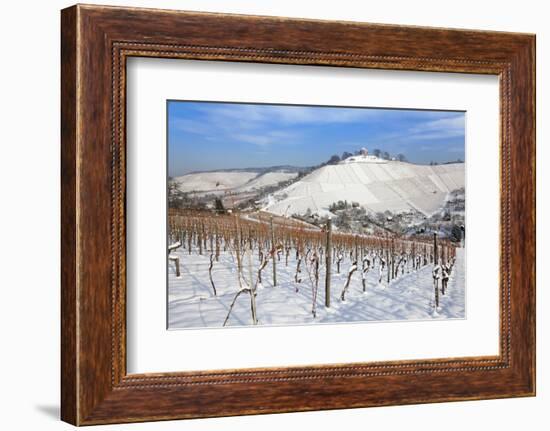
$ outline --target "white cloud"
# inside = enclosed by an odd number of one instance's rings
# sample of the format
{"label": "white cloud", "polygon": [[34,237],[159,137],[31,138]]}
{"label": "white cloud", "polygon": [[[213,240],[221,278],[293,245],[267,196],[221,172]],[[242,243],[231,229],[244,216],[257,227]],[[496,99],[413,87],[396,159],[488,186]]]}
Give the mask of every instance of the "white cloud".
{"label": "white cloud", "polygon": [[463,136],[465,132],[465,115],[463,114],[454,116],[430,121],[418,125],[408,130],[415,135],[419,135],[425,139],[436,139]]}
{"label": "white cloud", "polygon": [[[190,119],[179,118],[175,120],[175,127],[180,130],[201,135],[206,139],[222,139],[228,142],[241,142],[264,148],[271,145],[292,144],[303,142],[304,136],[299,126],[310,126],[332,124],[339,124],[344,128],[347,124],[365,122],[382,122],[387,128],[381,135],[379,130],[376,135],[366,136],[364,142],[356,143],[349,142],[344,145],[335,141],[335,146],[345,149],[366,146],[370,148],[378,147],[385,149],[396,145],[408,147],[401,152],[408,152],[411,144],[429,147],[432,141],[463,137],[465,132],[465,117],[463,113],[419,111],[410,111],[406,114],[405,121],[416,120],[410,128],[404,129],[403,111],[394,110],[339,108],[318,108],[303,106],[246,104],[235,104],[205,104],[196,108],[200,116]],[[392,131],[392,122],[396,128]]]}
{"label": "white cloud", "polygon": [[178,119],[173,120],[173,126],[175,129],[189,133],[200,134],[205,135],[209,133],[211,129],[208,125],[203,122],[196,120],[185,119],[181,118],[176,118]]}
{"label": "white cloud", "polygon": [[[434,149],[430,145],[430,141],[441,140],[464,137],[465,133],[465,115],[461,113],[445,117],[419,123],[414,126],[402,131],[392,133],[392,132],[371,139],[367,138],[366,143],[370,145],[378,145],[382,148],[389,144],[394,145],[425,144],[417,149],[424,150]],[[411,149],[405,149],[402,151],[408,151]]]}
{"label": "white cloud", "polygon": [[275,123],[283,126],[288,125],[311,124],[350,123],[374,118],[381,116],[380,111],[366,109],[338,108],[317,108],[301,106],[271,105],[243,105],[235,104],[233,105],[227,105],[214,108],[210,107],[201,109],[211,120],[222,123],[227,120],[232,121],[246,121],[248,127],[253,127],[268,123]]}
{"label": "white cloud", "polygon": [[287,106],[275,106],[235,104],[196,108],[202,115],[197,119],[187,119],[179,118],[174,120],[174,127],[185,132],[203,135],[205,139],[214,137],[232,142],[244,142],[259,146],[265,146],[274,144],[297,143],[302,136],[297,130],[287,130],[296,121],[302,122],[315,120],[311,114],[312,109],[291,108],[295,115],[291,114]]}
{"label": "white cloud", "polygon": [[233,138],[240,141],[245,142],[259,146],[265,146],[273,144],[277,144],[294,143],[298,141],[300,137],[300,135],[296,133],[293,133],[276,130],[270,130],[259,133],[248,133],[240,134],[242,133],[233,134],[232,137]]}

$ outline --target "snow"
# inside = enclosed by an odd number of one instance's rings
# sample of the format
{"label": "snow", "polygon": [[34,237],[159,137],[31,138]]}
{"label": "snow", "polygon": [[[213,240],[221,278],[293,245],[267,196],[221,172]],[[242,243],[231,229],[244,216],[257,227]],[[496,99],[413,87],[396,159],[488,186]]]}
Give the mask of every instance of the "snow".
{"label": "snow", "polygon": [[[383,160],[370,156],[355,156],[335,165],[330,165],[317,169],[298,181],[275,194],[265,209],[276,214],[293,213],[304,214],[309,207],[313,212],[327,210],[332,203],[342,200],[359,203],[370,211],[376,212],[388,210],[394,212],[401,212],[415,209],[427,215],[437,210],[444,202],[448,193],[465,185],[464,163],[456,163],[432,166],[411,164],[404,162]],[[373,157],[376,161],[368,161]]]}
{"label": "snow", "polygon": [[175,178],[182,192],[213,193],[219,193],[227,191],[238,192],[248,192],[262,189],[262,188],[275,185],[280,182],[287,181],[295,178],[298,174],[294,172],[277,171],[264,173],[247,171],[216,171],[214,172],[193,173],[180,176]]}
{"label": "snow", "polygon": [[276,185],[277,183],[294,179],[299,173],[281,172],[267,172],[267,173],[260,175],[251,181],[240,187],[234,190],[240,192],[246,192],[250,191],[259,190],[265,187]]}
{"label": "snow", "polygon": [[231,172],[220,171],[218,172],[214,172],[194,173],[174,178],[175,182],[179,183],[179,187],[182,192],[221,192],[243,186],[245,184],[258,176],[258,172],[243,172],[245,171]]}
{"label": "snow", "polygon": [[341,163],[339,164],[358,163],[372,163],[383,164],[389,162],[386,160],[372,155],[360,154],[362,155],[358,155],[347,158],[338,163]]}
{"label": "snow", "polygon": [[178,248],[182,245],[180,241],[178,241],[168,246],[168,251],[172,251],[177,249]]}
{"label": "snow", "polygon": [[[258,287],[256,301],[259,325],[299,325],[321,323],[343,323],[377,321],[450,319],[465,318],[465,278],[464,249],[458,249],[456,262],[451,275],[445,296],[440,293],[440,307],[434,311],[434,292],[432,274],[433,264],[423,267],[417,271],[401,274],[387,286],[386,269],[382,273],[382,283],[378,284],[379,262],[366,273],[366,293],[362,293],[362,267],[352,275],[351,283],[343,302],[340,297],[352,264],[348,256],[344,256],[340,273],[336,274],[336,265],[333,265],[331,297],[331,306],[328,310],[324,305],[325,269],[323,264],[320,268],[316,319],[312,314],[312,286],[306,269],[302,260],[302,283],[294,283],[296,265],[295,254],[291,253],[286,267],[284,254],[277,263],[277,287],[272,284],[272,262],[268,263],[262,274],[262,285]],[[214,263],[212,274],[219,295],[214,297],[208,276],[209,254],[199,255],[180,248],[172,254],[180,257],[181,277],[176,279],[174,263],[169,263],[168,316],[170,329],[212,327],[221,327],[227,315],[231,302],[240,288],[237,281],[236,265],[228,251],[220,256],[220,261]],[[238,297],[227,326],[251,325],[250,296],[244,293]],[[255,252],[252,257],[254,279],[258,265],[258,256]],[[248,257],[244,257],[244,276],[249,281]]]}

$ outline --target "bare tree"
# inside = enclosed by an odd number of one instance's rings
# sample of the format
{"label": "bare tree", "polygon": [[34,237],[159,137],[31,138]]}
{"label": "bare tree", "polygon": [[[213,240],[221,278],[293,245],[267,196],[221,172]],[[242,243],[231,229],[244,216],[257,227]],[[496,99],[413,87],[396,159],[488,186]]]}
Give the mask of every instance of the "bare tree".
{"label": "bare tree", "polygon": [[440,265],[436,263],[433,269],[432,274],[434,286],[435,302],[435,308],[437,309],[439,306],[439,281],[441,278],[441,267]]}
{"label": "bare tree", "polygon": [[330,307],[331,278],[331,268],[332,258],[331,254],[332,248],[332,222],[330,218],[327,220],[326,231],[326,270],[325,277],[325,307]]}
{"label": "bare tree", "polygon": [[298,285],[299,284],[302,282],[301,272],[301,268],[302,258],[301,254],[298,254],[297,259],[297,264],[294,279],[296,284],[295,287],[296,293],[299,290]]}
{"label": "bare tree", "polygon": [[407,160],[406,156],[404,154],[400,153],[398,154],[397,154],[396,158],[401,162],[406,162]]}
{"label": "bare tree", "polygon": [[[241,294],[245,293],[250,295],[252,320],[252,321],[255,326],[258,322],[256,312],[256,303],[255,305],[256,290],[252,286],[252,279],[249,284],[242,273],[242,262],[240,249],[241,239],[241,231],[239,221],[239,216],[235,215],[235,225],[237,234],[235,244],[235,251],[237,259],[237,276],[240,289],[235,295],[230,306],[226,317],[222,326],[226,326],[236,301]],[[249,260],[251,265],[251,255],[249,255]]]}
{"label": "bare tree", "polygon": [[381,254],[379,257],[379,279],[378,281],[380,285],[382,282],[383,274],[386,267],[386,260]]}
{"label": "bare tree", "polygon": [[337,272],[339,275],[340,271],[340,266],[343,259],[343,254],[339,251],[337,255],[337,261],[336,259],[337,267]]}
{"label": "bare tree", "polygon": [[348,273],[346,282],[341,294],[341,300],[345,302],[345,295],[349,287],[353,273],[357,270],[357,261],[353,261]]}
{"label": "bare tree", "polygon": [[209,277],[214,294],[214,296],[217,296],[217,293],[215,285],[213,279],[212,274],[212,270],[215,257],[214,253],[212,252],[210,255],[210,262],[208,272],[209,270]]}
{"label": "bare tree", "polygon": [[369,269],[370,271],[371,263],[371,259],[367,256],[365,256],[362,261],[362,266],[363,264],[362,271],[362,284],[363,292],[366,292],[366,280]]}
{"label": "bare tree", "polygon": [[319,258],[316,252],[314,252],[310,260],[310,265],[308,271],[309,278],[312,286],[312,313],[314,318],[316,318],[316,312],[317,296],[319,280]]}

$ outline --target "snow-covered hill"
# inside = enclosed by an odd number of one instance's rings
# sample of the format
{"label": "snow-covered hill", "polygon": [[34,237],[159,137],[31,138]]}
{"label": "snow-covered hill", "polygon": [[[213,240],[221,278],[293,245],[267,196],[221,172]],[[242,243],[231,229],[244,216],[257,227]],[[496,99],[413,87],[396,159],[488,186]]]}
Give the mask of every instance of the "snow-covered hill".
{"label": "snow-covered hill", "polygon": [[281,182],[293,179],[299,174],[296,172],[290,172],[283,170],[277,170],[265,172],[260,170],[233,170],[231,171],[219,171],[192,173],[174,178],[175,181],[179,183],[179,187],[182,192],[211,193],[222,193],[228,191],[240,193],[241,192],[251,192],[266,187],[275,185]]}
{"label": "snow-covered hill", "polygon": [[431,166],[413,164],[404,162],[383,160],[373,156],[353,156],[335,165],[328,165],[315,170],[305,177],[273,195],[267,203],[265,210],[277,214],[304,214],[309,208],[313,212],[324,213],[332,203],[339,201],[357,202],[368,210],[375,212],[382,212],[388,210],[394,212],[401,212],[414,209],[426,214],[431,214],[443,205],[448,192],[465,186],[465,163],[455,163]]}
{"label": "snow-covered hill", "polygon": [[295,178],[298,174],[294,172],[269,172],[259,175],[250,181],[239,187],[235,190],[241,192],[246,192],[250,191],[259,190],[266,187],[273,186],[281,182],[287,181]]}

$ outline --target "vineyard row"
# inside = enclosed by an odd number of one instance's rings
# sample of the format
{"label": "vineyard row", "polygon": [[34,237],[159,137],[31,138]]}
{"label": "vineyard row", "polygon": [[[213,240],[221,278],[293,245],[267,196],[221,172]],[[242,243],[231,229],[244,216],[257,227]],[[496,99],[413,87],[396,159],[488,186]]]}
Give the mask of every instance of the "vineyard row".
{"label": "vineyard row", "polygon": [[[342,266],[349,263],[349,270],[339,298],[344,302],[354,274],[359,272],[364,292],[366,288],[366,275],[371,271],[378,271],[378,282],[387,284],[405,274],[433,264],[432,276],[434,287],[434,307],[438,308],[440,293],[444,295],[448,280],[454,265],[456,250],[455,245],[447,240],[441,240],[434,234],[433,240],[414,239],[388,235],[384,237],[357,235],[332,231],[330,219],[322,229],[280,220],[275,223],[273,218],[256,220],[242,215],[214,215],[210,213],[192,213],[183,215],[173,214],[169,216],[169,259],[175,264],[176,276],[180,275],[180,258],[172,252],[181,247],[184,253],[210,256],[209,279],[214,295],[218,295],[212,275],[212,269],[222,253],[230,253],[236,266],[239,289],[235,295],[224,324],[226,323],[237,298],[242,294],[250,294],[252,321],[257,324],[257,312],[255,303],[258,287],[262,285],[262,273],[268,264],[272,264],[272,285],[277,287],[277,266],[289,267],[289,255],[294,257],[294,279],[296,292],[304,281],[309,282],[312,294],[312,315],[316,316],[317,299],[320,282],[320,269],[325,268],[324,288],[325,306],[330,307],[332,273],[341,273]],[[248,278],[244,270],[248,265]]]}

